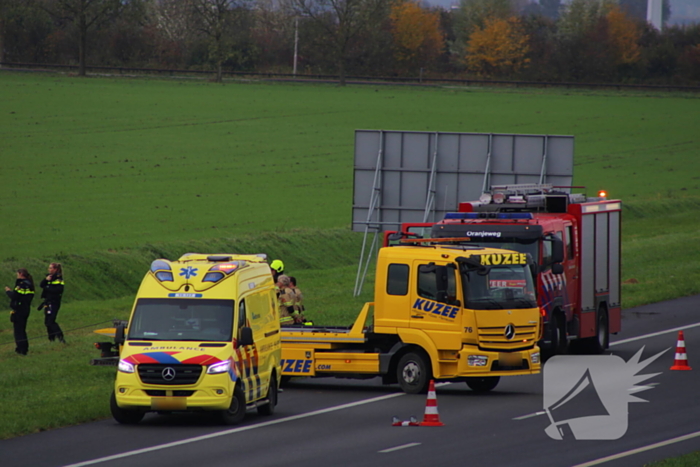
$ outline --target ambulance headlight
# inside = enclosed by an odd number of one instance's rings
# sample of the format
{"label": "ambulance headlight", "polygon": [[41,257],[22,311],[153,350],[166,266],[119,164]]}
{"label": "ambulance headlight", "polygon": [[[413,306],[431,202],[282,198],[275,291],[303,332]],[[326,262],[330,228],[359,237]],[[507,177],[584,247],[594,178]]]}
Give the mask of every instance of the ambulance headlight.
{"label": "ambulance headlight", "polygon": [[536,353],[531,354],[530,358],[532,364],[536,364],[540,363],[540,353],[538,352],[534,352]]}
{"label": "ambulance headlight", "polygon": [[214,364],[210,365],[207,371],[208,374],[216,374],[225,373],[229,371],[231,367],[231,360],[227,360]]}
{"label": "ambulance headlight", "polygon": [[135,366],[125,360],[120,360],[118,366],[118,370],[125,373],[134,373],[135,371]]}
{"label": "ambulance headlight", "polygon": [[468,366],[481,367],[486,366],[488,361],[488,357],[487,356],[479,355],[468,355]]}

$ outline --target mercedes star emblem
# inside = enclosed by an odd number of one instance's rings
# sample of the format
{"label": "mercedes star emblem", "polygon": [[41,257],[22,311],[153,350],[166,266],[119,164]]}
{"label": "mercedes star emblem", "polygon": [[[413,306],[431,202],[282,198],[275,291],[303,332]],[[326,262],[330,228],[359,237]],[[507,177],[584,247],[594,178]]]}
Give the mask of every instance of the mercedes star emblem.
{"label": "mercedes star emblem", "polygon": [[171,381],[175,378],[176,372],[174,368],[170,367],[167,367],[162,370],[162,378],[167,381]]}
{"label": "mercedes star emblem", "polygon": [[505,331],[504,334],[507,339],[510,340],[514,338],[516,333],[515,328],[513,324],[509,324],[505,327]]}

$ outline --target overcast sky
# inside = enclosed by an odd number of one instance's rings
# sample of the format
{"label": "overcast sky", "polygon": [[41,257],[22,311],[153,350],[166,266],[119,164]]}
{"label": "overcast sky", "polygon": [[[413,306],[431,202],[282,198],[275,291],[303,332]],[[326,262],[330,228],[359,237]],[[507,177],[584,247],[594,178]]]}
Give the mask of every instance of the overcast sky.
{"label": "overcast sky", "polygon": [[[700,0],[670,0],[671,9],[672,13],[671,17],[671,21],[683,19],[693,21],[700,22]],[[458,0],[422,0],[426,3],[432,6],[440,6],[446,8],[448,8],[453,5],[459,5],[460,1]]]}

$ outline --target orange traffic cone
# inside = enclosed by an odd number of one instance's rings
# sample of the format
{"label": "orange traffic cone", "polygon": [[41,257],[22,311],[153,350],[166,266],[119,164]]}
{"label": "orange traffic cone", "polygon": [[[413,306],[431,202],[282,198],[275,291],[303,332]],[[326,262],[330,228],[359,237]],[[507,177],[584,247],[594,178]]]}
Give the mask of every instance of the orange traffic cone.
{"label": "orange traffic cone", "polygon": [[443,422],[440,422],[439,417],[434,382],[435,381],[431,380],[429,385],[429,389],[426,404],[425,412],[423,421],[420,424],[420,426],[443,426]]}
{"label": "orange traffic cone", "polygon": [[669,369],[674,370],[691,370],[691,367],[688,365],[683,331],[679,331],[677,346],[675,357],[674,365]]}

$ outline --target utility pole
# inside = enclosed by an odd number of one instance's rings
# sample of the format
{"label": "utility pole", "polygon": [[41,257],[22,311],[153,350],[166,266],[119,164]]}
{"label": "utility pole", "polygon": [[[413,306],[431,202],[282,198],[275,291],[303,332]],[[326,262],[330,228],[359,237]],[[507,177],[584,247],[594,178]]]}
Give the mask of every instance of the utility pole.
{"label": "utility pole", "polygon": [[298,49],[298,27],[299,19],[297,16],[295,19],[295,24],[294,47],[293,70],[293,75],[296,76],[297,72]]}

